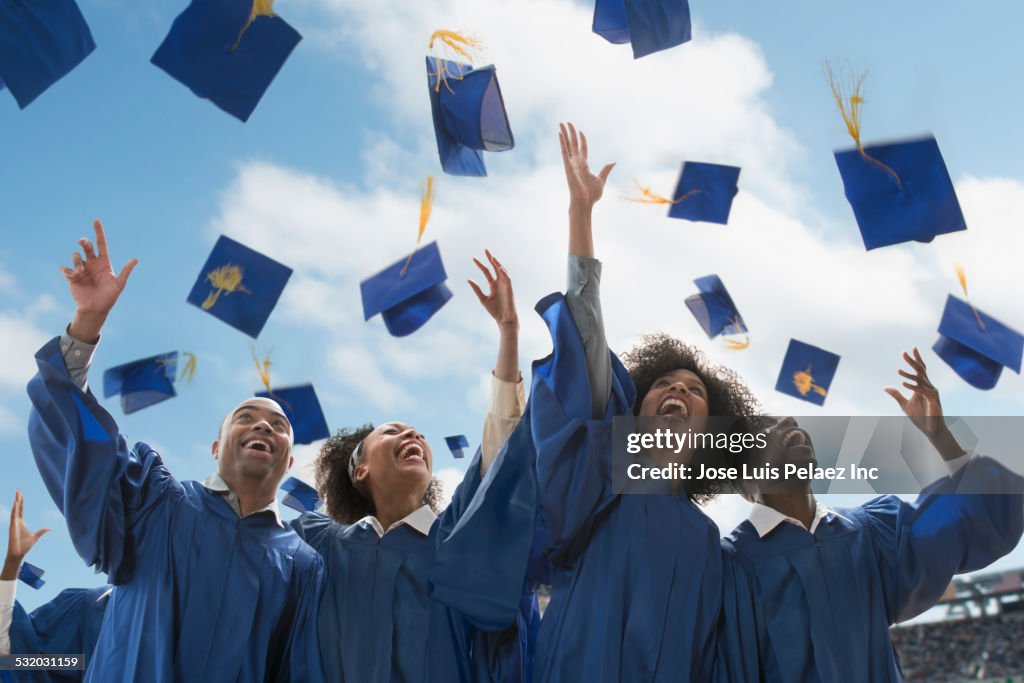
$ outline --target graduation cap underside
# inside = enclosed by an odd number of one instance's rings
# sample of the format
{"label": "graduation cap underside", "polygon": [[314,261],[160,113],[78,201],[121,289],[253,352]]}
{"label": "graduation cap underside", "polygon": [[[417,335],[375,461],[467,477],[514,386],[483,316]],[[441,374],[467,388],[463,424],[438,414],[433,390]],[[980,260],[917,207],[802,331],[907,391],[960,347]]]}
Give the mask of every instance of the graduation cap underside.
{"label": "graduation cap underside", "polygon": [[44,570],[23,560],[17,576],[20,580],[36,590],[41,589],[46,582],[41,577],[45,574]]}
{"label": "graduation cap underside", "polygon": [[951,295],[947,299],[938,330],[940,336],[933,346],[933,351],[963,379],[975,388],[987,390],[995,386],[1005,366],[1020,375],[1024,353],[1024,336],[995,319],[973,308],[967,303]]}
{"label": "graduation cap underside", "polygon": [[693,280],[701,292],[686,298],[685,303],[710,339],[722,334],[740,334],[748,331],[737,308],[719,276],[713,274]]}
{"label": "graduation cap underside", "polygon": [[208,99],[221,109],[245,123],[292,51],[301,40],[301,35],[271,10],[272,0],[194,0],[175,20],[170,31],[151,59],[152,63],[189,88],[197,97]]}
{"label": "graduation cap underside", "polygon": [[596,0],[592,28],[593,32],[616,44],[631,43],[634,59],[684,43],[691,39],[691,25],[690,12],[687,0]]}
{"label": "graduation cap underside", "polygon": [[285,494],[282,500],[283,504],[301,513],[315,511],[321,502],[318,493],[316,489],[299,479],[294,477],[290,477],[279,487]]}
{"label": "graduation cap underside", "polygon": [[777,391],[818,405],[823,405],[837,369],[840,356],[815,346],[791,338],[775,388]]}
{"label": "graduation cap underside", "polygon": [[514,148],[514,141],[494,66],[475,68],[470,65],[428,56],[426,60],[433,124],[442,168],[447,174],[478,177],[487,176],[482,153],[505,151]]}
{"label": "graduation cap underside", "polygon": [[277,402],[281,407],[292,426],[295,444],[307,444],[330,437],[330,431],[314,388],[310,383],[291,387],[281,388],[255,393],[255,397],[268,398]]}
{"label": "graduation cap underside", "polygon": [[360,284],[365,321],[380,313],[387,328],[393,336],[400,337],[413,333],[432,317],[453,295],[444,282],[447,277],[436,240],[416,251],[403,275],[402,271],[408,259],[403,258]]}
{"label": "graduation cap underside", "polygon": [[950,177],[935,138],[927,136],[917,139],[864,146],[863,153],[855,149],[835,151],[835,158],[844,186],[846,196],[852,208],[867,250],[910,241],[931,242],[935,236],[967,229],[966,224]]}
{"label": "graduation cap underside", "polygon": [[260,333],[282,293],[292,272],[290,268],[260,253],[225,236],[221,236],[215,245],[188,297],[187,301],[255,339]]}
{"label": "graduation cap underside", "polygon": [[445,437],[446,444],[448,447],[454,458],[459,459],[465,457],[465,450],[469,448],[469,443],[467,437],[464,435],[457,435]]}
{"label": "graduation cap underside", "polygon": [[29,2],[8,0],[0,3],[0,90],[6,85],[22,110],[46,90],[80,64],[96,47],[88,26],[74,0],[36,0]]}
{"label": "graduation cap underside", "polygon": [[103,377],[104,399],[120,394],[122,410],[127,415],[177,396],[174,384],[177,371],[178,352],[174,351],[142,359],[110,368],[105,371]]}

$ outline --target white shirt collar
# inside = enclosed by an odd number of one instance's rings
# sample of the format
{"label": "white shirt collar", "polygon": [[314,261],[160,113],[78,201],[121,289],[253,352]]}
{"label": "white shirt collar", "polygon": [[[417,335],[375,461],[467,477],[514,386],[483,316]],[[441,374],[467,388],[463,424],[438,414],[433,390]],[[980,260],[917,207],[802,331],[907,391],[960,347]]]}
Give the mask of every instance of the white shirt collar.
{"label": "white shirt collar", "polygon": [[379,537],[383,537],[387,533],[396,528],[404,524],[409,526],[424,536],[428,536],[433,525],[437,517],[428,505],[424,505],[392,525],[385,531],[378,519],[374,516],[370,515],[363,518],[356,523],[367,523],[377,532]]}
{"label": "white shirt collar", "polygon": [[[782,523],[790,523],[807,530],[799,520],[785,515],[778,511],[763,504],[754,502],[748,520],[755,529],[761,539]],[[850,520],[827,507],[819,501],[815,501],[816,505],[814,518],[808,531],[813,534],[821,520],[833,515],[849,522]]]}
{"label": "white shirt collar", "polygon": [[[223,495],[225,499],[236,513],[241,517],[240,505],[236,494],[231,491],[228,485],[218,473],[214,472],[205,479],[201,484],[208,490]],[[263,512],[269,511],[273,513],[276,522],[279,527],[284,528],[277,500],[274,498],[271,503],[261,508],[250,513],[246,517]]]}

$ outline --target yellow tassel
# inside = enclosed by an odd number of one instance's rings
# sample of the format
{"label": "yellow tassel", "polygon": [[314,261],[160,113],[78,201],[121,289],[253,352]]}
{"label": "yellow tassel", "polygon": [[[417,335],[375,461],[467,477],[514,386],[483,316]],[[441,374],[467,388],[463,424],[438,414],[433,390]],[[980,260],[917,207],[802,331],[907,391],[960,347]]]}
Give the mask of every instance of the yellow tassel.
{"label": "yellow tassel", "polygon": [[[744,350],[750,346],[750,335],[745,335],[743,339],[723,339],[726,350]],[[724,335],[738,335],[742,333],[742,326],[738,315],[731,319],[723,331]]]}
{"label": "yellow tassel", "polygon": [[216,303],[222,293],[229,294],[236,292],[251,293],[245,288],[243,283],[244,271],[241,267],[229,263],[208,273],[206,278],[214,289],[201,305],[202,310],[210,310]]}
{"label": "yellow tassel", "polygon": [[179,381],[183,380],[190,384],[197,368],[197,359],[195,354],[190,352],[182,352],[182,355],[186,356],[187,360],[182,369],[182,371],[179,377]]}
{"label": "yellow tassel", "polygon": [[431,214],[434,197],[435,182],[433,176],[428,176],[425,182],[421,196],[421,200],[419,226],[416,243],[405,264],[400,272],[400,277],[404,277],[413,257],[417,250],[422,238]]}
{"label": "yellow tassel", "polygon": [[[855,142],[857,151],[865,160],[890,174],[902,188],[902,183],[897,173],[889,166],[867,154],[864,149],[861,140],[861,127],[862,107],[864,100],[860,90],[867,75],[866,72],[855,78],[851,76],[847,84],[847,89],[851,92],[847,98],[844,94],[842,86],[838,82],[831,65],[826,61],[825,69],[834,98],[839,108],[848,132]],[[847,100],[849,104],[849,109],[846,108]]]}
{"label": "yellow tassel", "polygon": [[272,394],[270,387],[270,369],[272,364],[270,359],[271,351],[268,350],[263,361],[259,360],[255,347],[253,347],[252,352],[253,359],[257,369],[261,382],[268,393]]}
{"label": "yellow tassel", "polygon": [[672,205],[680,204],[693,195],[703,191],[699,189],[690,190],[678,199],[674,200],[669,199],[656,193],[649,188],[641,185],[638,181],[634,181],[641,194],[637,197],[623,196],[623,199],[638,203],[661,205],[671,204]]}
{"label": "yellow tassel", "polygon": [[253,0],[253,6],[249,17],[246,23],[240,31],[238,36],[230,49],[231,53],[236,50],[248,28],[252,25],[256,18],[260,16],[266,16],[270,17],[275,16],[273,9],[273,4],[274,0]]}
{"label": "yellow tassel", "polygon": [[[461,58],[472,65],[476,55],[483,47],[483,43],[478,39],[452,31],[439,29],[432,33],[428,44],[428,49],[434,49],[435,42],[440,42],[442,57],[435,58],[457,61]],[[448,84],[448,79],[462,80],[461,73],[451,71],[447,65],[441,65],[438,60],[438,72],[430,75],[438,78],[434,90],[439,93],[442,82],[449,92],[454,92]]]}
{"label": "yellow tassel", "polygon": [[[955,267],[957,275],[959,281],[965,297],[969,299],[968,290],[966,280],[966,274],[964,266],[958,264]],[[973,312],[980,329],[985,331],[986,327],[977,310],[972,303],[968,302]]]}
{"label": "yellow tassel", "polygon": [[793,378],[793,382],[798,392],[802,395],[806,395],[812,390],[822,396],[826,396],[827,392],[824,388],[818,385],[814,384],[814,379],[811,373],[810,365],[807,370],[794,373]]}

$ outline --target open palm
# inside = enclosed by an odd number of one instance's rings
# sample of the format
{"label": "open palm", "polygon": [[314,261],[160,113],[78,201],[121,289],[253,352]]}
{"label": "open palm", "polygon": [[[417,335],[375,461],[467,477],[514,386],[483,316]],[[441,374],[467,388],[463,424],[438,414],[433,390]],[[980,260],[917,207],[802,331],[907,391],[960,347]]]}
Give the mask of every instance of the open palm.
{"label": "open palm", "polygon": [[11,513],[7,557],[20,562],[42,536],[51,530],[46,527],[35,532],[29,531],[24,522],[24,498],[21,492],[17,491]]}
{"label": "open palm", "polygon": [[560,125],[559,139],[566,176],[572,202],[588,206],[595,204],[602,196],[607,179],[615,164],[611,163],[604,166],[598,174],[593,174],[590,170],[588,162],[588,150],[587,139],[581,130],[578,134],[572,123]]}
{"label": "open palm", "polygon": [[77,251],[72,256],[73,268],[61,267],[62,272],[68,281],[71,294],[80,312],[105,315],[113,307],[124,288],[137,260],[133,259],[124,266],[119,274],[114,273],[108,253],[107,244],[102,224],[97,220],[94,225],[96,239],[94,248],[93,243],[83,237],[79,242],[85,257]]}
{"label": "open palm", "polygon": [[912,356],[904,351],[903,358],[914,372],[908,372],[901,369],[897,373],[908,380],[901,384],[912,393],[908,398],[895,388],[886,386],[885,391],[894,398],[904,413],[925,435],[934,436],[944,428],[943,412],[938,391],[927,376],[925,364],[916,346]]}

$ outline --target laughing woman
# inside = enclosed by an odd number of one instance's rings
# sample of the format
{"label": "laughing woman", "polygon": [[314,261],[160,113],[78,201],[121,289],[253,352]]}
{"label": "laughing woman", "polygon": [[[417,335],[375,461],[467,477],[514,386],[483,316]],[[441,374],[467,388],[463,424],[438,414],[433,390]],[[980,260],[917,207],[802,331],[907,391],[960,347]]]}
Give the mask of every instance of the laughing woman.
{"label": "laughing woman", "polygon": [[[510,279],[503,266],[488,252],[493,274],[477,260],[491,290],[486,294],[474,283],[469,283],[501,331],[498,358],[492,379],[492,398],[483,429],[482,445],[447,509],[440,510],[440,484],[432,475],[432,449],[421,433],[408,423],[396,421],[339,432],[323,446],[316,463],[317,483],[327,514],[306,513],[293,523],[300,535],[326,559],[328,578],[319,616],[319,631],[327,680],[354,682],[466,682],[493,677],[495,652],[488,651],[486,635],[510,627],[519,607],[534,519],[536,492],[531,449],[515,445],[529,436],[528,429],[515,429],[524,408],[524,394],[518,366],[518,322]],[[507,648],[502,654],[519,656]]]}
{"label": "laughing woman", "polygon": [[[540,626],[533,679],[540,682],[647,683],[654,681],[704,681],[713,680],[715,629],[721,602],[722,570],[718,528],[696,505],[718,493],[713,485],[686,481],[687,486],[656,486],[639,495],[624,495],[613,487],[612,420],[617,416],[699,419],[709,416],[743,417],[757,412],[756,400],[733,372],[709,366],[697,350],[665,335],[648,336],[621,361],[606,346],[598,290],[601,263],[595,260],[591,227],[591,210],[602,195],[611,163],[595,175],[588,168],[586,138],[564,125],[559,136],[569,191],[569,293],[547,296],[537,307],[551,331],[554,353],[535,365],[529,417],[537,454],[537,472],[548,537],[544,548],[553,571],[551,600]],[[694,453],[651,454],[659,466],[688,461]]]}

